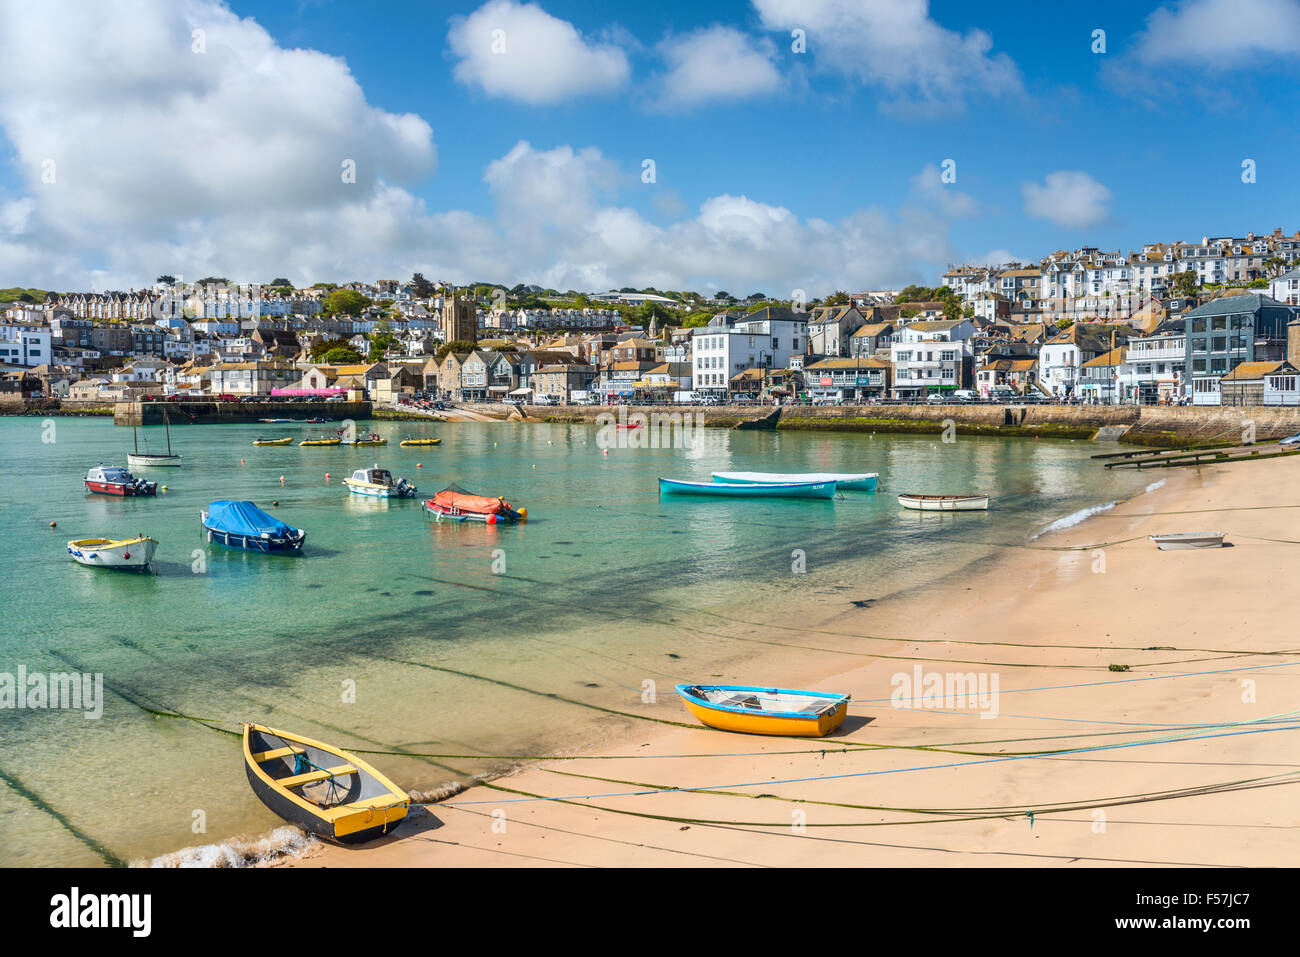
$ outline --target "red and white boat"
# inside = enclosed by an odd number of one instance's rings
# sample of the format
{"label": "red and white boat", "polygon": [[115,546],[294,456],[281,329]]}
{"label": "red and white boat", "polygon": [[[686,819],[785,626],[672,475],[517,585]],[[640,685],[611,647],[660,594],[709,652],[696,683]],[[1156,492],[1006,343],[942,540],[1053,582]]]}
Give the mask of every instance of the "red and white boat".
{"label": "red and white boat", "polygon": [[423,507],[440,520],[447,519],[459,522],[476,521],[491,524],[516,523],[527,518],[527,509],[516,510],[502,498],[471,494],[453,486],[436,493],[433,498],[424,501]]}
{"label": "red and white boat", "polygon": [[156,496],[157,483],[135,478],[126,468],[100,465],[89,470],[85,479],[85,485],[88,491],[95,493],[122,496]]}

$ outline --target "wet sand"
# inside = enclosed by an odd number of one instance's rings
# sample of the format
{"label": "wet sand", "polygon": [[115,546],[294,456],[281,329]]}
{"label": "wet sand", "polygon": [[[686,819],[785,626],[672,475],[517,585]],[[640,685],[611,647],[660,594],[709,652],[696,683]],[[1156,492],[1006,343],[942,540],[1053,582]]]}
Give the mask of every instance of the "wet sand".
{"label": "wet sand", "polygon": [[[796,608],[746,633],[771,642],[754,661],[753,682],[850,692],[854,700],[844,727],[826,740],[772,738],[645,723],[575,760],[537,762],[438,804],[416,809],[397,836],[358,849],[317,846],[284,866],[960,866],[1287,865],[1300,853],[1300,814],[1293,805],[1300,774],[1288,712],[1300,711],[1300,641],[1291,591],[1300,563],[1300,463],[1284,459],[1196,469],[1152,470],[1164,486],[930,586],[820,618]],[[980,703],[942,701],[897,708],[890,695],[919,667],[923,675],[975,674],[1000,693]],[[1161,552],[1145,537],[1151,533],[1223,529],[1232,548]],[[629,704],[628,712],[695,725],[670,689],[660,688],[655,704]]]}

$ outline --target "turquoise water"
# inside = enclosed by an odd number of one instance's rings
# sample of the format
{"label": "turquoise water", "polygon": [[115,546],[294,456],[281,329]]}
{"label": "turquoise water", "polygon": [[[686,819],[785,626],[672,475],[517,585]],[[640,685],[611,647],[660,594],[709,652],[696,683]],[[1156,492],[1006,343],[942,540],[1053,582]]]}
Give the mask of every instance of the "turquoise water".
{"label": "turquoise water", "polygon": [[[266,833],[280,823],[250,792],[235,741],[193,722],[154,717],[142,705],[228,722],[244,718],[324,738],[340,745],[485,757],[374,760],[404,787],[425,790],[509,763],[489,756],[549,753],[622,734],[643,722],[597,708],[681,720],[670,685],[715,675],[753,683],[779,683],[781,675],[747,669],[756,623],[801,624],[811,606],[832,610],[932,581],[1084,507],[1134,494],[1149,481],[1144,474],[1105,471],[1087,459],[1096,443],[964,438],[947,445],[931,437],[701,430],[694,449],[601,449],[596,427],[499,423],[374,425],[393,444],[382,448],[252,448],[257,435],[306,435],[311,426],[220,425],[172,427],[183,469],[138,470],[168,487],[154,500],[86,495],[81,479],[95,463],[124,464],[132,433],[100,419],[60,419],[0,418],[6,465],[0,509],[0,671],[103,673],[104,717],[89,721],[74,711],[0,710],[0,865],[62,865],[148,859],[177,849]],[[884,490],[829,502],[658,497],[657,476],[704,480],[721,470],[880,471]],[[377,463],[432,493],[452,482],[529,509],[527,524],[501,527],[436,523],[413,501],[383,502],[350,496],[341,482],[353,469]],[[246,498],[308,533],[302,556],[262,556],[207,545],[199,531],[199,509],[217,498]],[[159,539],[156,577],[85,568],[67,558],[67,539],[139,533]],[[899,510],[896,492],[975,490],[994,494],[991,512],[941,516]],[[408,433],[441,435],[441,448],[401,449],[395,443]],[[654,707],[640,701],[646,681],[662,692]],[[158,445],[162,429],[141,429]],[[807,573],[792,572],[799,551]]]}

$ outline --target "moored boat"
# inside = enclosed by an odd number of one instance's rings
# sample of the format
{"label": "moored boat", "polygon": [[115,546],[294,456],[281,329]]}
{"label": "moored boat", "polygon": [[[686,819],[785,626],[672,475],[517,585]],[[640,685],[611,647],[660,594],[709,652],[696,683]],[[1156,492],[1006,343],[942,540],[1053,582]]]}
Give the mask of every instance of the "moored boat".
{"label": "moored boat", "polygon": [[271,446],[286,446],[291,444],[293,440],[291,435],[286,437],[273,439],[258,438],[254,440],[253,445],[262,447]]}
{"label": "moored boat", "polygon": [[986,493],[974,494],[946,495],[908,493],[897,496],[899,503],[902,507],[915,510],[936,511],[986,510],[989,506],[989,497]]}
{"label": "moored boat", "polygon": [[150,496],[156,495],[157,487],[156,483],[136,478],[125,467],[105,466],[101,464],[89,470],[84,483],[89,492],[127,497]]}
{"label": "moored boat", "polygon": [[878,481],[879,473],[781,473],[759,472],[716,472],[711,475],[715,483],[732,484],[777,484],[834,482],[839,490],[875,491]]}
{"label": "moored boat", "polygon": [[419,437],[409,435],[399,442],[400,447],[427,447],[440,445],[442,440],[440,437]]}
{"label": "moored boat", "polygon": [[162,409],[166,438],[166,453],[149,453],[146,440],[146,451],[142,453],[139,449],[138,431],[133,425],[133,439],[134,451],[126,456],[128,467],[181,467],[181,455],[172,453],[170,442],[170,435],[169,418],[165,404]]}
{"label": "moored boat", "polygon": [[1203,548],[1215,548],[1223,546],[1226,533],[1219,531],[1208,531],[1204,532],[1191,532],[1150,535],[1149,539],[1156,544],[1160,550],[1169,550]]}
{"label": "moored boat", "polygon": [[370,432],[367,434],[361,435],[354,439],[351,443],[354,447],[362,447],[383,446],[387,444],[387,439],[374,432]]}
{"label": "moored boat", "polygon": [[103,538],[91,538],[68,541],[67,551],[75,561],[85,566],[132,570],[147,570],[152,567],[157,541],[147,536],[138,536],[134,538],[118,540]]}
{"label": "moored boat", "polygon": [[418,491],[417,487],[408,483],[404,478],[394,479],[389,470],[376,467],[355,470],[351,476],[344,479],[344,483],[353,494],[382,498],[408,498],[415,497]]}
{"label": "moored boat", "polygon": [[259,418],[258,421],[262,423],[271,424],[277,424],[295,422],[296,420],[289,418],[277,418],[274,417],[270,418]]}
{"label": "moored boat", "polygon": [[201,523],[209,540],[229,547],[258,552],[278,552],[299,551],[305,540],[305,531],[294,528],[266,513],[249,501],[218,500],[210,503],[208,509],[201,511]]}
{"label": "moored boat", "polygon": [[275,814],[317,836],[330,841],[347,844],[361,843],[383,836],[398,827],[407,815],[411,798],[374,767],[349,752],[306,737],[258,725],[244,723],[243,752],[247,779],[258,798]]}
{"label": "moored boat", "polygon": [[755,483],[741,484],[693,482],[659,478],[660,493],[739,497],[768,497],[832,499],[836,491],[836,482],[826,482]]}
{"label": "moored boat", "polygon": [[340,446],[343,440],[338,436],[329,437],[327,436],[319,436],[321,437],[304,439],[298,443],[300,447],[309,447]]}
{"label": "moored boat", "polygon": [[439,519],[448,519],[460,522],[475,521],[491,524],[514,523],[526,519],[528,511],[523,508],[516,510],[503,498],[470,494],[454,485],[437,493],[423,504],[424,509]]}
{"label": "moored boat", "polygon": [[768,735],[821,737],[837,729],[845,718],[850,695],[844,694],[749,686],[721,685],[683,685],[675,686],[688,710],[704,724],[721,730]]}

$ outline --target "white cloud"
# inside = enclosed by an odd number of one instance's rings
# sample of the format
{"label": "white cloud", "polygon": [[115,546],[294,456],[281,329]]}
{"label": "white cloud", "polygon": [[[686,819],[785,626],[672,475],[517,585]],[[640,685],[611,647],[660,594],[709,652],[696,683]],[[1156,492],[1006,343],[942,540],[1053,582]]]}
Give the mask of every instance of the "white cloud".
{"label": "white cloud", "polygon": [[[107,282],[154,266],[173,272],[174,252],[184,248],[189,262],[202,263],[205,253],[248,256],[228,268],[258,263],[251,250],[299,233],[306,244],[322,236],[304,233],[307,224],[386,204],[386,183],[422,179],[435,168],[436,152],[430,125],[414,114],[393,114],[370,105],[343,61],[314,51],[281,49],[260,26],[209,0],[175,4],[162,0],[104,0],[91,14],[76,0],[51,0],[42,4],[2,6],[0,32],[8,41],[0,65],[0,127],[12,147],[30,206],[19,221],[9,212],[0,226],[8,245],[50,244],[59,254],[46,273],[69,275],[73,255],[95,260]],[[355,163],[355,183],[343,183],[344,161]],[[204,52],[193,51],[193,30],[203,30]],[[22,267],[11,249],[0,267]],[[164,258],[146,263],[144,251]]]}
{"label": "white cloud", "polygon": [[958,191],[953,184],[943,182],[941,170],[935,163],[928,163],[911,181],[912,195],[952,218],[964,218],[976,215],[979,210],[978,203],[968,194]]}
{"label": "white cloud", "polygon": [[654,105],[661,109],[689,108],[701,103],[742,99],[774,91],[780,88],[782,79],[773,61],[773,46],[769,40],[756,40],[731,27],[716,25],[685,34],[668,36],[656,47],[667,68],[654,82],[658,87],[658,99]]}
{"label": "white cloud", "polygon": [[776,31],[806,30],[807,50],[815,64],[876,88],[892,98],[895,106],[922,107],[936,111],[961,109],[968,98],[1017,93],[1023,89],[1019,71],[1007,54],[991,54],[992,38],[978,28],[963,34],[944,28],[929,16],[929,0],[752,0],[765,28]]}
{"label": "white cloud", "polygon": [[[559,288],[599,289],[629,285],[667,288],[750,287],[783,293],[931,281],[936,268],[953,258],[947,213],[935,204],[908,202],[895,213],[859,209],[833,221],[802,217],[785,206],[742,195],[717,194],[690,210],[679,202],[644,214],[620,201],[620,194],[646,196],[638,176],[595,147],[517,145],[484,168],[484,186],[496,207],[487,214],[470,213],[444,200],[436,210],[415,194],[436,164],[432,132],[425,120],[372,107],[342,60],[308,50],[283,50],[255,21],[240,19],[215,0],[105,0],[90,14],[80,2],[51,0],[35,6],[0,5],[0,32],[10,43],[0,63],[0,128],[24,180],[12,195],[0,190],[0,283],[65,290],[140,288],[161,273],[265,281],[282,274],[297,283],[408,275],[417,270],[438,278],[536,282]],[[357,183],[341,183],[340,162],[356,159]],[[190,52],[193,29],[206,29],[206,53]],[[55,183],[41,180],[43,160],[55,159]]]}
{"label": "white cloud", "polygon": [[1101,222],[1108,216],[1107,207],[1112,195],[1108,188],[1083,171],[1057,171],[1048,174],[1042,184],[1022,183],[1022,196],[1026,214],[1033,217],[1045,219],[1065,227],[1087,227]]}
{"label": "white cloud", "polygon": [[625,52],[617,44],[588,41],[571,23],[553,16],[536,4],[501,0],[491,0],[466,17],[453,17],[447,39],[450,50],[457,61],[453,73],[460,83],[480,89],[487,94],[531,104],[551,104],[581,95],[606,93],[619,89],[628,79],[629,65]]}
{"label": "white cloud", "polygon": [[1160,7],[1148,17],[1145,29],[1138,37],[1133,53],[1142,63],[1149,64],[1195,63],[1202,68],[1213,70],[1237,65],[1252,57],[1293,55],[1300,52],[1300,0],[1186,0],[1171,6]]}

